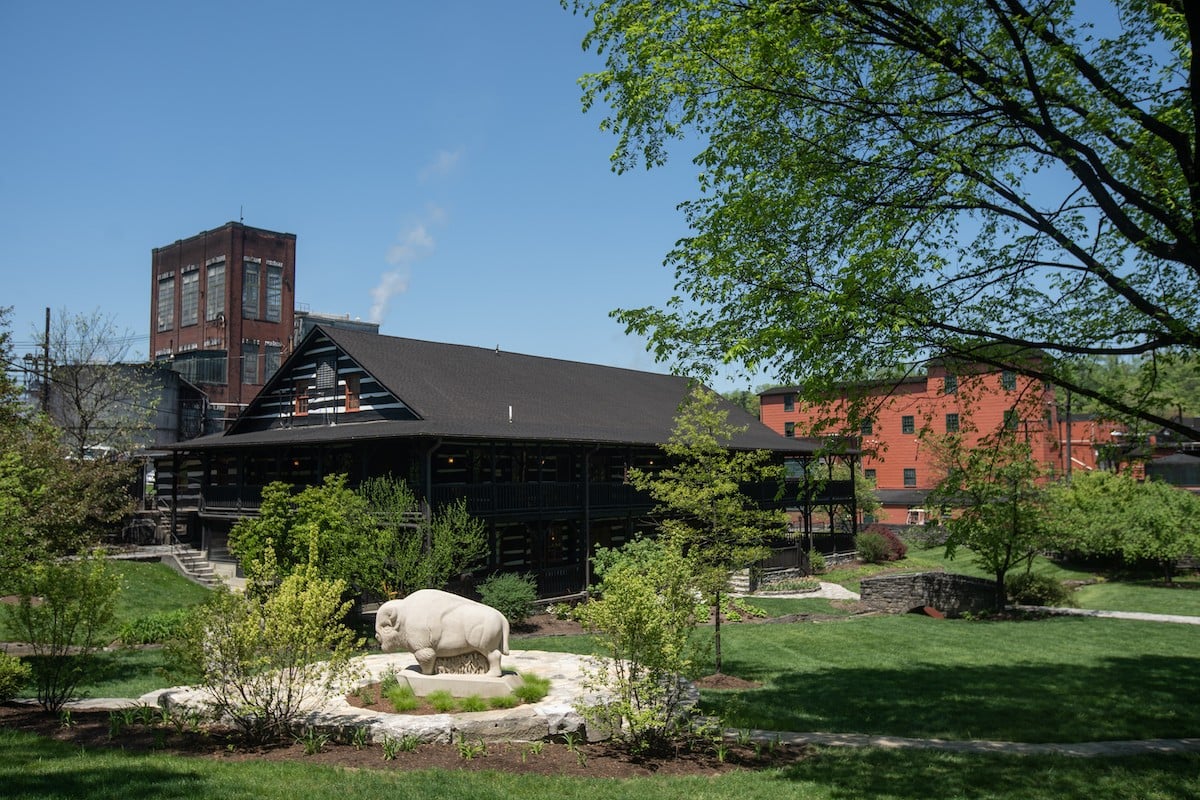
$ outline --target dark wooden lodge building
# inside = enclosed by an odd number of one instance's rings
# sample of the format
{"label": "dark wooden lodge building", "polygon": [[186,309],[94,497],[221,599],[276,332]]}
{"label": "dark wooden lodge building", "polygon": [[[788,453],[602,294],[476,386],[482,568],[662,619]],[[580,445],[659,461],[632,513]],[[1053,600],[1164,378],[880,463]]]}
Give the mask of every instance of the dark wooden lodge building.
{"label": "dark wooden lodge building", "polygon": [[[346,473],[352,486],[367,477],[389,474],[404,479],[433,507],[464,497],[470,513],[486,521],[490,534],[490,569],[528,572],[537,576],[542,597],[574,593],[587,586],[586,556],[597,545],[614,546],[651,527],[649,498],[635,491],[624,479],[629,467],[652,468],[663,461],[660,445],[670,438],[677,409],[691,387],[686,378],[470,347],[318,327],[311,331],[225,434],[178,443],[169,462],[160,465],[159,497],[170,498],[178,529],[188,531],[183,538],[215,560],[228,559],[227,534],[237,519],[256,513],[262,488],[275,479],[299,485],[317,484],[328,474]],[[768,449],[798,477],[818,462],[822,441],[782,438],[730,402],[730,421],[748,426],[731,444],[738,449]],[[815,494],[796,477],[781,498],[777,486],[759,487],[762,503],[793,509],[804,530],[810,530],[813,512],[841,508],[853,516],[852,481],[826,481]]]}

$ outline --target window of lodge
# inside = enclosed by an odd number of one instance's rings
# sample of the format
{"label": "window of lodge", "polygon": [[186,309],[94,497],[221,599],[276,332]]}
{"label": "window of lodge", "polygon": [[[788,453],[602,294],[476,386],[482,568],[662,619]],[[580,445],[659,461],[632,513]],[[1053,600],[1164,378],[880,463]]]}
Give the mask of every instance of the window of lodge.
{"label": "window of lodge", "polygon": [[309,392],[310,386],[308,381],[297,381],[295,388],[295,397],[294,412],[296,416],[306,416],[309,412]]}

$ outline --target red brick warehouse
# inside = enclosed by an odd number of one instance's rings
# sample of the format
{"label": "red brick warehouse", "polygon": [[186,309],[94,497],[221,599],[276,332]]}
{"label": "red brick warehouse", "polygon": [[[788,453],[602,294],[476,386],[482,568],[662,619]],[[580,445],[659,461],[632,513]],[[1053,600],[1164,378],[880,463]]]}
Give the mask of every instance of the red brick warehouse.
{"label": "red brick warehouse", "polygon": [[[924,498],[942,477],[931,447],[921,439],[922,429],[934,434],[961,432],[969,446],[1005,427],[1029,441],[1035,458],[1060,475],[1069,468],[1089,470],[1096,467],[1095,443],[1111,439],[1111,431],[1093,420],[1076,418],[1070,425],[1060,414],[1055,389],[1009,370],[999,370],[981,365],[956,366],[953,372],[943,361],[932,361],[924,375],[896,380],[847,385],[840,397],[820,405],[803,404],[797,387],[780,387],[760,395],[762,422],[785,437],[836,434],[861,437],[863,474],[876,481],[877,495],[883,505],[877,521],[893,524],[921,524],[928,518]],[[865,415],[859,427],[849,429],[848,416],[852,399],[861,400]]]}

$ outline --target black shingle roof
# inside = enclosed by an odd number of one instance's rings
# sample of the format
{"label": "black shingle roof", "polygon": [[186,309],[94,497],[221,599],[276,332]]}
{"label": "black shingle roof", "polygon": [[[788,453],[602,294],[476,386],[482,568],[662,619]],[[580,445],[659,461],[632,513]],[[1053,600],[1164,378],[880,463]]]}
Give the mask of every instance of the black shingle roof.
{"label": "black shingle roof", "polygon": [[[488,440],[549,441],[659,445],[669,440],[678,408],[691,384],[683,377],[513,353],[494,349],[433,342],[339,329],[318,329],[420,417],[416,420],[355,423],[341,419],[338,425],[227,434],[181,444],[181,450],[272,443],[349,441],[357,439],[423,436]],[[722,399],[732,424],[747,426],[731,443],[734,448],[812,453],[824,445],[823,440],[786,438],[772,431],[737,405]],[[303,345],[289,360],[303,357]]]}

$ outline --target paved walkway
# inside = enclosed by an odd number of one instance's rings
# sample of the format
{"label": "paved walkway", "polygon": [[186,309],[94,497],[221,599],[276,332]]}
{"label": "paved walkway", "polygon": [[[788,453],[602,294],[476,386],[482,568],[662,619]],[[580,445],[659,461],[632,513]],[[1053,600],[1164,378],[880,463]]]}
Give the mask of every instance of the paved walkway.
{"label": "paved walkway", "polygon": [[1080,616],[1181,624],[1200,625],[1200,616],[1157,614],[1138,612],[1113,611],[1060,607],[1022,606],[1012,606],[1019,610],[1033,611],[1057,615]]}
{"label": "paved walkway", "polygon": [[[786,732],[754,730],[749,733],[752,741],[764,744],[809,744],[833,747],[870,747],[886,749],[920,749],[972,754],[1049,755],[1076,757],[1127,756],[1150,754],[1200,753],[1200,738],[1137,740],[1070,743],[1029,743],[981,740],[956,740],[928,739],[848,733]],[[725,729],[725,737],[731,739],[745,738],[745,730]]]}
{"label": "paved walkway", "polygon": [[819,589],[806,592],[772,592],[767,590],[741,596],[752,599],[756,597],[771,598],[806,599],[819,598],[845,600],[860,600],[859,594],[849,590],[836,583],[821,582]]}

